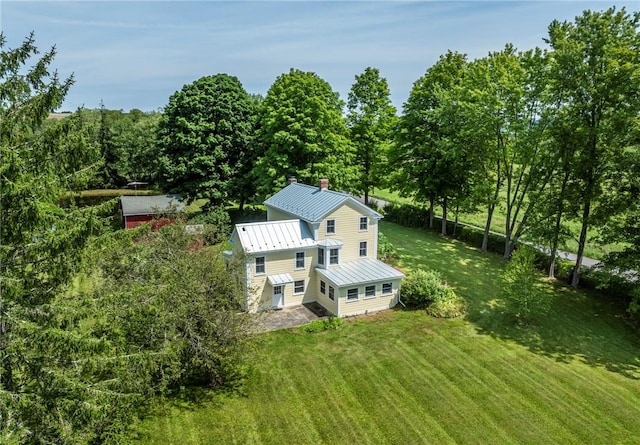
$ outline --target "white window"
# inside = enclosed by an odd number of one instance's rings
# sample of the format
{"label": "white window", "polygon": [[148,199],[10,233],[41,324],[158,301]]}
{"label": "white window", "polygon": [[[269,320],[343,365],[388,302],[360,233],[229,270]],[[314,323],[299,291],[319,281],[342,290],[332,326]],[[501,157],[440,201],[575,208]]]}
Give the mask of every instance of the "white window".
{"label": "white window", "polygon": [[321,247],[319,247],[318,250],[318,264],[320,265],[324,265],[325,263],[325,249]]}
{"label": "white window", "polygon": [[359,242],[359,256],[362,257],[366,257],[367,255],[367,243],[366,241],[363,241]]}
{"label": "white window", "polygon": [[374,285],[370,285],[365,287],[365,298],[368,298],[375,297],[376,293],[376,286]]}
{"label": "white window", "polygon": [[332,248],[331,250],[330,248],[329,259],[329,263],[330,265],[334,265],[339,264],[339,249],[337,248]]}
{"label": "white window", "polygon": [[324,296],[326,293],[326,286],[325,282],[321,280],[320,283],[320,291]]}
{"label": "white window", "polygon": [[299,281],[294,281],[294,294],[299,294],[304,293],[305,289],[305,280],[297,280]]}
{"label": "white window", "polygon": [[256,257],[255,260],[255,273],[256,275],[260,274],[264,274],[266,271],[265,260],[265,256],[260,256],[262,257]]}
{"label": "white window", "polygon": [[387,283],[383,283],[382,286],[382,295],[387,295],[392,293],[393,286],[391,282]]}
{"label": "white window", "polygon": [[347,301],[356,301],[359,299],[358,294],[358,288],[352,288],[347,290]]}
{"label": "white window", "polygon": [[368,229],[368,217],[364,216],[362,217],[360,217],[359,224],[359,230],[362,231],[367,231]]}
{"label": "white window", "polygon": [[295,255],[295,268],[298,269],[304,269],[305,267],[305,252],[296,252]]}
{"label": "white window", "polygon": [[329,286],[329,299],[333,301],[335,299],[334,292],[334,288],[331,286]]}
{"label": "white window", "polygon": [[336,232],[336,227],[335,220],[327,220],[326,225],[326,233],[329,234],[335,234]]}

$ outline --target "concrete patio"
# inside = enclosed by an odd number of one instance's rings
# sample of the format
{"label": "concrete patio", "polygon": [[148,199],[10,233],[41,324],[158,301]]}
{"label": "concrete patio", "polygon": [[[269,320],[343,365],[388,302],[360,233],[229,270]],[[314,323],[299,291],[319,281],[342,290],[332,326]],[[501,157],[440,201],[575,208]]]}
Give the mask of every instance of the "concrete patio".
{"label": "concrete patio", "polygon": [[259,333],[291,328],[307,324],[315,320],[321,319],[327,316],[326,311],[318,303],[313,303],[305,305],[296,306],[264,312],[256,315],[256,329]]}

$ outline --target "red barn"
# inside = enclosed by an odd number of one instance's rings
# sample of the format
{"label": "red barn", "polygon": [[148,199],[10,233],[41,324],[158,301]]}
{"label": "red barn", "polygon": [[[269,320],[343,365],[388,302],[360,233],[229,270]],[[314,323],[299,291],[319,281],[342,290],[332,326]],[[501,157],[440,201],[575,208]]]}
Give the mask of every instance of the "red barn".
{"label": "red barn", "polygon": [[175,215],[184,211],[185,205],[180,200],[180,195],[158,195],[148,196],[121,196],[120,209],[125,229],[129,229],[155,220],[153,227],[154,230],[164,225],[169,224],[175,219]]}

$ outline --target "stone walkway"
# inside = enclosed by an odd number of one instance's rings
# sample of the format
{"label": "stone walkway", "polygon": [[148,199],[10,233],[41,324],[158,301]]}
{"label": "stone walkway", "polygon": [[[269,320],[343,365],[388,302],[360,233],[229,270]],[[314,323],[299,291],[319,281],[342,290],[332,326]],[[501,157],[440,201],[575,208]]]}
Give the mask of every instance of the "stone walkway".
{"label": "stone walkway", "polygon": [[300,326],[325,317],[317,315],[308,308],[301,305],[260,313],[255,315],[256,321],[256,327],[257,331],[262,332],[272,331]]}

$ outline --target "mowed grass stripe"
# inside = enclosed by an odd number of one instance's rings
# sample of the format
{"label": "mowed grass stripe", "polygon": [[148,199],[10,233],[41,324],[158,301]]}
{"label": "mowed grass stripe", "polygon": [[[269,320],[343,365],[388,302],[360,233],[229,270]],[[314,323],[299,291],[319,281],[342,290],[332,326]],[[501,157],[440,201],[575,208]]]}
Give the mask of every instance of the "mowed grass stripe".
{"label": "mowed grass stripe", "polygon": [[[496,373],[485,370],[479,361],[470,356],[450,343],[437,343],[437,347],[449,354],[446,364],[447,370],[453,385],[466,388],[465,393],[475,401],[479,409],[491,418],[493,424],[502,425],[502,434],[508,437],[516,437],[520,441],[526,441],[532,437],[540,437],[540,432],[536,430],[547,431],[554,426],[545,424],[545,413],[538,407],[536,403],[520,391],[513,388],[505,382],[504,373]],[[524,430],[521,425],[528,425]],[[490,406],[492,409],[483,409]],[[544,428],[539,428],[540,424]]]}
{"label": "mowed grass stripe", "polygon": [[348,357],[351,363],[347,371],[349,384],[361,394],[362,401],[369,406],[368,423],[378,424],[382,434],[376,438],[375,443],[405,443],[422,438],[447,442],[452,440],[445,432],[431,413],[423,409],[423,402],[414,397],[414,385],[403,384],[402,375],[416,357],[409,357],[408,361],[395,354],[395,361],[381,360],[380,355],[384,355],[384,351],[378,348],[378,344],[370,344],[368,348],[364,345],[367,341],[363,338],[360,350],[366,352],[355,360],[352,354]]}
{"label": "mowed grass stripe", "polygon": [[[530,364],[523,366],[523,358],[516,353],[494,358],[491,367],[487,367],[482,357],[496,354],[495,347],[489,347],[483,340],[478,340],[475,345],[473,357],[478,357],[472,365],[462,366],[463,357],[469,356],[468,351],[452,343],[442,344],[442,349],[448,352],[459,351],[450,364],[458,368],[456,373],[452,373],[457,384],[471,387],[468,393],[487,398],[484,406],[493,406],[487,412],[506,429],[511,437],[516,437],[520,443],[528,443],[532,441],[569,443],[582,442],[567,431],[565,423],[556,417],[549,416],[548,407],[553,406],[562,411],[569,411],[574,408],[557,395],[557,391],[539,371],[532,372]],[[585,417],[581,421],[587,422],[589,418]]]}
{"label": "mowed grass stripe", "polygon": [[[584,426],[600,425],[599,427],[608,425],[612,431],[622,432],[600,403],[616,400],[608,392],[602,392],[596,396],[600,404],[594,404],[593,398],[586,398],[593,388],[600,386],[593,380],[601,378],[602,372],[598,368],[577,366],[574,362],[562,367],[553,366],[554,360],[549,357],[533,355],[518,345],[506,344],[504,345],[517,351],[514,358],[506,361],[500,366],[502,378],[507,380],[508,387],[513,391],[518,390],[530,401],[536,401],[543,410],[548,406],[554,406],[564,413],[558,431],[570,431],[577,436],[578,443],[591,437],[594,432]],[[480,343],[472,351],[479,357],[491,357],[491,364],[487,363],[486,369],[496,368],[499,359],[496,348],[487,349],[485,354],[477,354]],[[608,375],[602,386],[615,391],[615,387],[610,387],[607,383],[612,376]],[[471,353],[468,343],[463,348],[464,354]],[[575,428],[568,428],[568,424],[575,424]],[[575,386],[568,385],[567,382],[575,382]],[[454,346],[452,341],[448,346]],[[554,376],[557,371],[560,375]]]}
{"label": "mowed grass stripe", "polygon": [[264,369],[269,371],[261,383],[266,391],[261,391],[261,400],[255,400],[254,409],[254,414],[259,421],[260,429],[268,433],[262,438],[267,443],[280,443],[288,437],[294,435],[299,443],[320,443],[320,435],[311,427],[316,410],[312,412],[313,406],[302,392],[295,375],[296,367],[296,356],[290,357],[286,355],[276,354],[263,363],[267,366]]}
{"label": "mowed grass stripe", "polygon": [[[452,374],[450,360],[446,355],[438,353],[438,342],[429,342],[429,351],[413,348],[402,342],[397,342],[399,352],[403,355],[412,357],[410,368],[412,373],[405,373],[401,378],[405,379],[411,375],[415,380],[406,382],[407,385],[414,388],[414,396],[425,405],[435,409],[433,414],[437,419],[441,427],[458,443],[481,443],[488,443],[505,443],[509,441],[509,437],[500,425],[494,423],[489,414],[465,390],[466,385],[460,386]],[[469,367],[470,362],[463,358],[463,363]]]}

